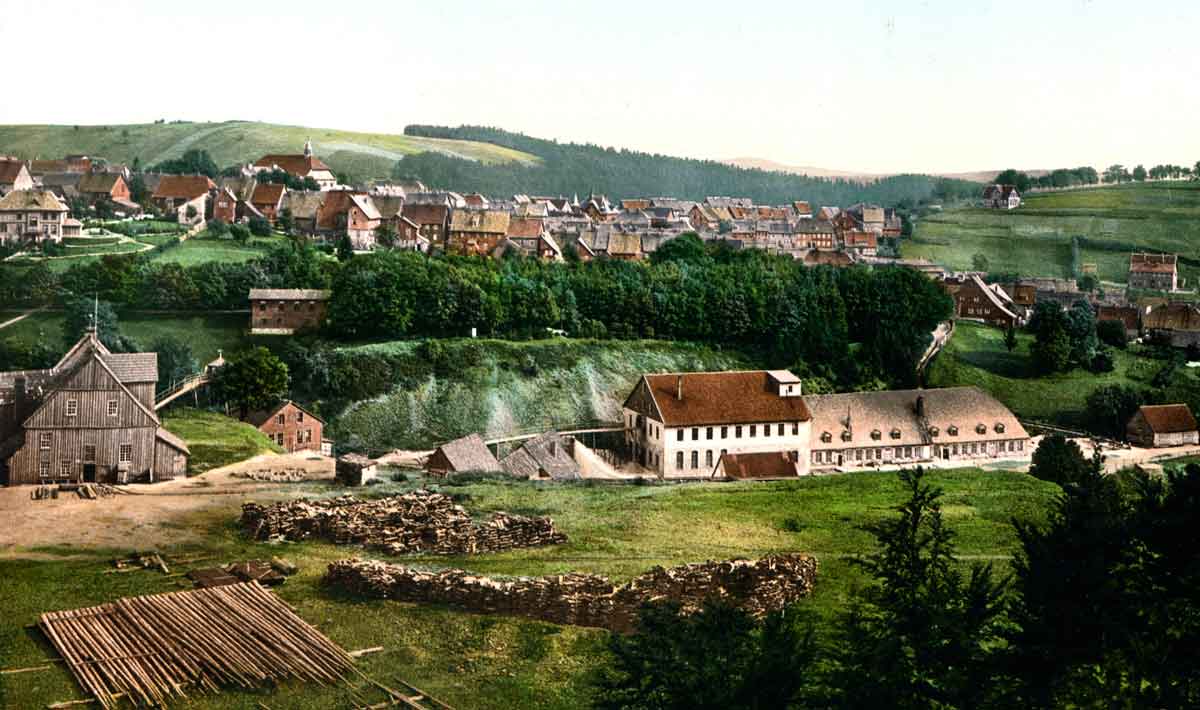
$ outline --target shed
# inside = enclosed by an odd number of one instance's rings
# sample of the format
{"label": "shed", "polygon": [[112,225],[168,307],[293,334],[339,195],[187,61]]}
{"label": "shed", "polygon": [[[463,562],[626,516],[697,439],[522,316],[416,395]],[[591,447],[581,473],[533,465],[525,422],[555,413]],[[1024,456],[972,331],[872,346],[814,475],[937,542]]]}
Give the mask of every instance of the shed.
{"label": "shed", "polygon": [[432,474],[439,476],[447,476],[451,474],[471,471],[492,472],[504,471],[499,462],[489,449],[479,434],[474,433],[439,446],[426,462],[426,469]]}
{"label": "shed", "polygon": [[1168,404],[1164,405],[1145,405],[1140,408],[1127,425],[1127,438],[1131,443],[1148,448],[1194,445],[1200,443],[1200,432],[1195,418],[1186,404]]}
{"label": "shed", "polygon": [[501,461],[501,465],[507,473],[520,478],[531,479],[575,480],[581,478],[579,467],[567,449],[566,443],[558,432],[550,431],[528,440]]}
{"label": "shed", "polygon": [[376,461],[358,454],[351,453],[339,457],[336,462],[336,479],[340,484],[350,486],[358,486],[365,485],[378,478],[378,465]]}

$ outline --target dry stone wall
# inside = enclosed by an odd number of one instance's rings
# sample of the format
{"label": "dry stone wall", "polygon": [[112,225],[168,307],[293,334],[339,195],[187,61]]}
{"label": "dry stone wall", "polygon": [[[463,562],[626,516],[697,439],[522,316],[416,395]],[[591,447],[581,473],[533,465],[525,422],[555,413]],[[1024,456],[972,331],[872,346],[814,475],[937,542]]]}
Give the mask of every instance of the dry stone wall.
{"label": "dry stone wall", "polygon": [[563,543],[567,536],[556,530],[550,517],[517,516],[498,511],[486,522],[476,523],[464,508],[455,504],[449,496],[424,490],[372,500],[363,500],[350,496],[324,500],[304,500],[265,505],[250,503],[243,505],[242,526],[252,538],[263,540],[277,538],[292,540],[320,539],[339,544],[361,545],[393,554],[423,553],[445,555],[472,554]]}
{"label": "dry stone wall", "polygon": [[413,602],[442,604],[474,612],[522,616],[562,624],[604,628],[620,632],[633,632],[639,610],[645,603],[669,600],[679,602],[687,614],[697,611],[708,598],[727,601],[757,617],[782,608],[810,594],[818,566],[814,557],[798,554],[768,556],[757,561],[737,560],[692,564],[668,569],[657,567],[623,585],[615,585],[602,575],[572,574],[531,578],[497,579],[458,570],[431,572],[372,560],[352,559],[331,563],[324,582],[340,589],[367,596]]}

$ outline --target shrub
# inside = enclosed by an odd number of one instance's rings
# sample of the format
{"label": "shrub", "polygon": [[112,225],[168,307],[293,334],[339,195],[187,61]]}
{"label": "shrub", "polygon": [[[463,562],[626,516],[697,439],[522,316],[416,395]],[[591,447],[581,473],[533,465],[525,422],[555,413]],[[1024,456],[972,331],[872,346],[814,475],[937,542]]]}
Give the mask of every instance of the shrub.
{"label": "shrub", "polygon": [[271,233],[271,228],[269,222],[264,218],[256,216],[249,219],[249,230],[253,235],[261,237],[268,237]]}
{"label": "shrub", "polygon": [[1099,351],[1092,359],[1089,366],[1090,371],[1094,373],[1104,373],[1113,371],[1115,367],[1112,355],[1107,351]]}
{"label": "shrub", "polygon": [[1097,334],[1099,339],[1103,344],[1123,350],[1127,347],[1128,339],[1125,327],[1121,321],[1111,320],[1107,320],[1097,323]]}

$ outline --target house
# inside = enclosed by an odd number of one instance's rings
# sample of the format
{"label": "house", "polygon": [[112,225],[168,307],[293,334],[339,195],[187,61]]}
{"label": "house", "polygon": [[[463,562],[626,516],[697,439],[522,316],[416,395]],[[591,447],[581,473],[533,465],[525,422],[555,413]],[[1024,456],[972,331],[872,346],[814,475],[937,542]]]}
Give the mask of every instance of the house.
{"label": "house", "polygon": [[487,198],[481,194],[477,193],[468,193],[463,195],[463,199],[466,207],[474,209],[487,209],[490,205],[490,204]]}
{"label": "house", "polygon": [[791,206],[795,216],[798,219],[811,219],[813,216],[813,212],[809,202],[797,200],[792,202]]}
{"label": "house", "polygon": [[594,222],[603,222],[608,221],[615,217],[621,211],[610,203],[607,197],[603,195],[598,195],[590,194],[580,208],[581,212]]}
{"label": "house", "polygon": [[696,231],[702,231],[715,232],[719,230],[722,219],[718,214],[710,205],[703,203],[696,203],[692,207],[688,214],[688,218],[691,225]]}
{"label": "house", "polygon": [[1169,342],[1173,347],[1186,347],[1194,343],[1200,344],[1200,308],[1193,304],[1182,302],[1171,302],[1151,307],[1142,318],[1142,327],[1149,336]]}
{"label": "house", "polygon": [[101,342],[92,328],[50,369],[0,373],[0,480],[6,485],[91,482],[116,483],[138,480],[160,481],[185,475],[188,452],[186,444],[162,427],[154,409],[158,374],[156,353],[111,353]]}
{"label": "house", "polygon": [[507,235],[510,223],[510,215],[506,212],[497,210],[459,209],[452,212],[445,248],[448,254],[489,256]]}
{"label": "house", "polygon": [[512,476],[524,479],[577,480],[581,478],[579,467],[568,449],[568,445],[557,432],[549,431],[522,442],[520,446],[499,462],[501,467]]}
{"label": "house", "polygon": [[276,444],[289,453],[300,451],[321,451],[323,420],[291,401],[286,400],[269,409],[250,412],[244,420],[254,426]]}
{"label": "house", "polygon": [[789,371],[779,370],[657,374],[643,375],[623,405],[624,439],[633,460],[664,478],[707,478],[712,476],[721,457],[730,453],[782,453],[796,463],[799,476],[807,473],[811,415],[802,395],[801,381]]}
{"label": "house", "polygon": [[1028,318],[1032,313],[1037,301],[1037,288],[1035,284],[1029,283],[1006,283],[1001,285],[1018,312],[1024,318]]}
{"label": "house", "polygon": [[987,208],[1012,210],[1020,206],[1021,200],[1018,190],[1012,185],[991,184],[985,187],[983,193],[983,206]]}
{"label": "house", "polygon": [[211,202],[211,211],[210,219],[219,220],[226,223],[234,223],[237,219],[238,199],[234,192],[228,187],[220,187],[217,190]]}
{"label": "house", "polygon": [[620,209],[624,212],[631,212],[650,209],[651,205],[651,201],[649,199],[641,198],[636,198],[634,199],[626,199],[620,201]]}
{"label": "house", "polygon": [[815,249],[808,252],[804,255],[803,262],[806,267],[829,266],[836,268],[846,268],[852,266],[857,263],[855,257],[850,253],[843,251],[824,251]]}
{"label": "house", "polygon": [[1127,282],[1129,289],[1139,289],[1171,292],[1178,290],[1177,255],[1171,254],[1133,253],[1130,257],[1130,262]]}
{"label": "house", "polygon": [[629,261],[639,260],[643,258],[641,235],[634,233],[617,232],[615,231],[608,234],[606,254],[613,259]]}
{"label": "house", "polygon": [[313,289],[250,289],[249,294],[251,322],[250,334],[287,335],[306,330],[320,329],[325,322],[330,291]]}
{"label": "house", "polygon": [[978,274],[971,274],[962,279],[948,279],[943,282],[943,287],[955,300],[955,315],[960,318],[980,321],[1001,328],[1015,327],[1020,323],[1020,319],[1013,310],[1011,298],[999,285],[986,284]]}
{"label": "house", "polygon": [[0,199],[0,243],[19,242],[62,242],[65,219],[69,211],[66,205],[52,192],[41,189],[11,191]]}
{"label": "house", "polygon": [[322,204],[317,213],[316,229],[318,234],[340,238],[344,236],[349,237],[353,249],[361,251],[370,249],[374,246],[376,231],[382,223],[380,214],[369,195],[362,191],[340,190],[326,191]]}
{"label": "house", "polygon": [[12,191],[29,190],[34,189],[34,181],[24,162],[14,159],[2,159],[0,163],[0,198]]}
{"label": "house", "polygon": [[259,183],[254,189],[249,202],[260,214],[272,224],[276,222],[282,208],[283,199],[287,191],[285,186],[281,184]]}
{"label": "house", "polygon": [[862,203],[858,203],[848,208],[841,214],[853,221],[847,223],[847,229],[870,232],[876,235],[882,235],[886,224],[885,210],[881,206]]}
{"label": "house", "polygon": [[402,216],[417,225],[420,236],[427,240],[431,247],[445,249],[447,232],[450,220],[450,207],[446,204],[432,204],[412,203],[406,199],[402,212]]}
{"label": "house", "polygon": [[1141,322],[1141,311],[1135,306],[1121,306],[1099,305],[1096,309],[1096,317],[1098,322],[1109,321],[1116,321],[1122,323],[1128,338],[1136,338],[1140,334]]}
{"label": "house", "polygon": [[205,175],[162,175],[151,197],[152,203],[162,211],[176,213],[179,223],[194,225],[203,223],[208,212],[208,200],[211,192],[216,192],[216,184]]}
{"label": "house", "polygon": [[562,250],[547,230],[543,219],[528,217],[511,217],[509,223],[505,242],[519,249],[523,254],[546,260],[557,261],[562,260]]}
{"label": "house", "polygon": [[1200,438],[1197,422],[1187,404],[1167,404],[1165,405],[1144,405],[1136,412],[1127,425],[1126,436],[1130,443],[1146,448],[1157,448],[1199,444]]}
{"label": "house", "polygon": [[727,453],[721,456],[716,469],[713,474],[713,478],[722,478],[732,480],[778,480],[798,477],[801,465],[783,452],[762,452],[760,453],[743,453],[739,454]]}
{"label": "house", "polygon": [[94,205],[101,201],[109,201],[115,209],[129,215],[142,213],[142,206],[133,201],[131,190],[123,174],[118,172],[93,172],[80,175],[76,188],[80,197],[90,205]]}
{"label": "house", "polygon": [[68,201],[80,197],[79,186],[84,176],[80,173],[52,173],[39,177],[35,183],[36,187],[51,191],[63,201]]}
{"label": "house", "polygon": [[281,214],[286,211],[291,214],[295,231],[303,234],[312,235],[317,234],[317,219],[326,193],[318,191],[300,191],[292,190],[285,193],[281,209]]}
{"label": "house", "polygon": [[455,473],[472,472],[486,472],[491,473],[502,472],[503,468],[478,434],[471,434],[439,446],[430,456],[425,465],[427,471],[433,475],[445,477]]}
{"label": "house", "polygon": [[313,156],[311,141],[306,141],[303,150],[302,154],[270,154],[264,156],[254,163],[251,169],[258,172],[281,170],[297,178],[312,178],[317,184],[321,191],[333,190],[338,186],[336,178],[330,168],[318,158]]}
{"label": "house", "polygon": [[805,401],[812,416],[810,449],[812,469],[853,468],[884,465],[912,465],[933,460],[1022,459],[1031,455],[1030,437],[1010,410],[981,389],[974,387],[955,387],[942,389],[860,392],[805,397]]}
{"label": "house", "polygon": [[793,228],[793,238],[798,248],[823,250],[830,251],[836,248],[837,242],[837,235],[836,230],[831,222],[821,219],[811,219],[798,222]]}
{"label": "house", "polygon": [[849,231],[844,236],[844,249],[849,252],[853,252],[861,256],[876,256],[878,249],[878,238],[877,233],[870,231]]}

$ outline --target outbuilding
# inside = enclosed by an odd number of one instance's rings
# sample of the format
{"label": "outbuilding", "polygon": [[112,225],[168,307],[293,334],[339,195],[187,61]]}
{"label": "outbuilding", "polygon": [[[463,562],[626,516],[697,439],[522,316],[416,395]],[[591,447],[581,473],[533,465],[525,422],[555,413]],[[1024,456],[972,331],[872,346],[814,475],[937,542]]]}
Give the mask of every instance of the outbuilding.
{"label": "outbuilding", "polygon": [[1200,433],[1195,419],[1187,404],[1167,404],[1165,405],[1145,405],[1140,408],[1127,425],[1127,438],[1130,443],[1147,448],[1157,448],[1200,444]]}

